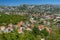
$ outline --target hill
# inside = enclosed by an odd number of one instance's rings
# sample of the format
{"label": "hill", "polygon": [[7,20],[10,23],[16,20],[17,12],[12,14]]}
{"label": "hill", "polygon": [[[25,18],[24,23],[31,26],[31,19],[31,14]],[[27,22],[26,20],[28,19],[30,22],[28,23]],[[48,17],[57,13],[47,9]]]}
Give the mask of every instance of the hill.
{"label": "hill", "polygon": [[30,5],[22,4],[24,5],[16,6],[0,6],[0,12],[20,12],[33,13],[51,13],[55,14],[56,13],[60,13],[60,5],[53,5],[49,4],[41,5]]}

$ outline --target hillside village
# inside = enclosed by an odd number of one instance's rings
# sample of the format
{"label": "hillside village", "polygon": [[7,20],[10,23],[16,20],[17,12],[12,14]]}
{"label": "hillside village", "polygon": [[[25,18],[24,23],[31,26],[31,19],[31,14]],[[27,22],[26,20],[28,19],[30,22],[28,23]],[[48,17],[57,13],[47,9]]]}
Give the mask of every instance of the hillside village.
{"label": "hillside village", "polygon": [[[12,40],[60,40],[60,13],[59,15],[60,11],[60,8],[54,5],[23,5],[16,7],[12,6],[14,7],[7,6],[9,7],[3,6],[5,7],[1,6],[0,7],[0,35],[3,35],[1,36],[0,37],[1,40],[2,40],[6,39],[4,40],[10,40],[8,39]],[[7,37],[8,37],[8,38],[7,39]],[[54,37],[54,38],[53,39],[53,37]],[[1,38],[2,38],[3,39],[1,39]],[[33,38],[34,39],[32,39],[32,38]]]}

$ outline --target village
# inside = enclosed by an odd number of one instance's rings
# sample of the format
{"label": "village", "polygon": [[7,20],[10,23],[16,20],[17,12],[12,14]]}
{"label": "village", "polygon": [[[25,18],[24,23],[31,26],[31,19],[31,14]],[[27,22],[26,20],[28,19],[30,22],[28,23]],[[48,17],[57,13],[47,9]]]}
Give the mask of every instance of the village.
{"label": "village", "polygon": [[[60,28],[59,22],[60,22],[60,16],[56,14],[55,15],[51,15],[51,14],[44,14],[44,15],[41,15],[39,16],[37,14],[32,14],[32,15],[30,15],[30,18],[28,20],[24,22],[22,19],[22,20],[16,23],[17,24],[9,23],[7,26],[5,26],[6,24],[5,23],[2,23],[2,25],[0,26],[0,34],[2,34],[2,33],[13,33],[16,30],[19,34],[24,34],[25,33],[24,30],[32,32],[35,27],[37,27],[39,29],[39,31],[43,32],[44,36],[48,36],[48,35],[51,35],[52,32],[52,30],[55,30],[55,29],[53,29],[53,24],[55,27]],[[38,34],[37,28],[35,31],[37,31]],[[8,14],[5,14],[8,15]],[[24,17],[27,18],[27,17]],[[45,30],[43,31],[43,30]],[[45,34],[45,33],[47,33]],[[36,35],[38,35],[36,34]],[[44,38],[44,37],[43,37]],[[44,39],[43,40],[44,40]]]}
{"label": "village", "polygon": [[[59,7],[56,7],[56,5],[47,5],[49,4],[43,5],[27,5],[23,4],[25,5],[15,6],[0,6],[0,40],[60,40],[60,11]],[[58,4],[57,6],[59,6]]]}

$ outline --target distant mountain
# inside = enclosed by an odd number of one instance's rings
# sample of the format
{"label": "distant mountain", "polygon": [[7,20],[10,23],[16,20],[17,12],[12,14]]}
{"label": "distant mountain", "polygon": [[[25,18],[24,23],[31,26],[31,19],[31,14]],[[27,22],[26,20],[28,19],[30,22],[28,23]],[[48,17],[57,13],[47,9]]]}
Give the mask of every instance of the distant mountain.
{"label": "distant mountain", "polygon": [[25,5],[15,6],[0,6],[0,12],[21,12],[34,13],[60,13],[60,5],[53,5],[49,4],[41,5],[29,5],[23,4]]}

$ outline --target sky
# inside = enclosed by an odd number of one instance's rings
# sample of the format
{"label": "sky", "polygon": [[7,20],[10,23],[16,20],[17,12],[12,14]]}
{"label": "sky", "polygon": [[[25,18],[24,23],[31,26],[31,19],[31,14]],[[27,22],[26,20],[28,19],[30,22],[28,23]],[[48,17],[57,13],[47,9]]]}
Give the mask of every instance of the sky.
{"label": "sky", "polygon": [[11,6],[18,6],[22,4],[34,4],[38,5],[45,4],[59,4],[60,6],[60,0],[0,0],[0,5],[4,5]]}

